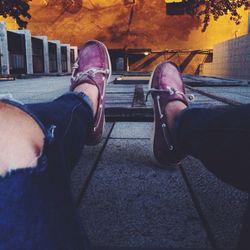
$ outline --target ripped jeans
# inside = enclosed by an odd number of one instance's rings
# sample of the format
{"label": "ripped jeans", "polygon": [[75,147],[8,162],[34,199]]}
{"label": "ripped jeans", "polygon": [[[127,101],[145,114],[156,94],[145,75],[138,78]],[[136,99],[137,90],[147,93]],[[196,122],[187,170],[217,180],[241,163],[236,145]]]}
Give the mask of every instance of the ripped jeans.
{"label": "ripped jeans", "polygon": [[[83,148],[86,139],[93,125],[93,115],[89,98],[83,94],[70,92],[49,103],[32,104],[24,105],[14,101],[5,101],[23,110],[35,119],[40,126],[45,136],[45,141],[43,151],[35,168],[13,170],[4,177],[0,177],[0,250],[74,250],[89,249],[87,240],[82,233],[71,197],[69,176]],[[250,156],[249,152],[250,144],[250,104],[237,107],[195,108],[186,109],[180,113],[176,123],[176,132],[177,142],[183,151],[200,159],[209,170],[225,181],[245,191],[250,191]]]}
{"label": "ripped jeans", "polygon": [[2,100],[5,102],[13,105],[19,108],[33,117],[40,126],[45,136],[44,146],[42,154],[39,158],[36,168],[29,168],[13,170],[0,179],[0,250],[74,250],[89,249],[87,240],[82,233],[75,210],[71,195],[70,184],[70,174],[79,157],[85,143],[86,138],[93,126],[93,114],[89,98],[85,94],[71,92],[64,95],[49,103],[30,104],[24,105],[18,102],[10,100]]}

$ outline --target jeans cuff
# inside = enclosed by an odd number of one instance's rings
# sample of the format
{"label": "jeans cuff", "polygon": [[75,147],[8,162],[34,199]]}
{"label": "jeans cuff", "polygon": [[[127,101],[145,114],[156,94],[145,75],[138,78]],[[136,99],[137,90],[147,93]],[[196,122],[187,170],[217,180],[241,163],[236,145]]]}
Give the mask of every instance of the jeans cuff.
{"label": "jeans cuff", "polygon": [[88,95],[87,95],[83,92],[75,92],[71,91],[73,92],[68,92],[63,95],[76,95],[74,96],[80,97],[80,98],[83,102],[85,104],[90,108],[93,114],[94,114],[93,108],[93,104],[91,100]]}

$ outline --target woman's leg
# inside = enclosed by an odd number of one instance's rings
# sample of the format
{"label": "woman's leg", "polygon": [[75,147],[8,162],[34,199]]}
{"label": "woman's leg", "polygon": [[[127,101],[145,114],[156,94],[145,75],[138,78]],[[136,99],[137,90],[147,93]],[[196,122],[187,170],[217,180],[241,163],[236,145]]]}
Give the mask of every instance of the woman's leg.
{"label": "woman's leg", "polygon": [[185,109],[178,114],[175,120],[175,133],[178,145],[180,145],[183,151],[201,160],[208,169],[223,180],[241,189],[249,192],[250,188],[250,104],[234,107],[230,106],[210,108],[191,108]]}
{"label": "woman's leg", "polygon": [[171,62],[166,61],[158,65],[155,69],[151,78],[149,92],[152,95],[155,114],[155,128],[153,148],[155,157],[161,166],[168,167],[169,164],[178,164],[181,159],[187,154],[191,155],[201,160],[210,171],[225,181],[237,187],[246,191],[250,191],[250,104],[238,106],[220,106],[212,108],[188,108],[188,103],[182,78],[177,66]]}
{"label": "woman's leg", "polygon": [[44,125],[50,139],[48,139],[54,141],[52,149],[48,153],[53,161],[59,161],[60,168],[64,168],[69,174],[76,163],[93,125],[93,112],[91,107],[93,103],[89,97],[82,93],[69,92],[50,103],[34,104],[29,104],[28,107],[39,119]]}
{"label": "woman's leg", "polygon": [[70,192],[69,175],[71,168],[77,160],[93,123],[93,113],[83,94],[68,93],[50,103],[24,105],[11,101],[1,102],[1,118],[0,122],[1,134],[1,146],[7,154],[0,153],[1,162],[0,193],[0,248],[5,250],[22,249],[30,250],[37,249],[59,250],[64,249],[84,249],[85,241],[81,234]]}
{"label": "woman's leg", "polygon": [[155,130],[153,147],[155,157],[162,166],[166,167],[170,164],[176,164],[187,154],[191,155],[201,160],[210,171],[225,181],[241,189],[248,191],[250,190],[250,104],[243,105],[234,107],[230,106],[220,106],[212,108],[187,108],[188,104],[183,81],[177,66],[171,62],[166,61],[158,65],[154,71],[150,83],[150,92],[152,96],[155,114]]}
{"label": "woman's leg", "polygon": [[[64,95],[49,103],[45,103],[24,105],[14,101],[3,100],[3,119],[0,119],[0,132],[5,134],[0,140],[1,148],[7,146],[5,150],[7,154],[0,154],[0,232],[0,250],[13,250],[17,249],[32,250],[36,249],[47,250],[75,250],[86,249],[86,239],[81,235],[79,226],[71,196],[70,183],[70,173],[78,158],[84,145],[88,143],[93,145],[99,142],[103,133],[104,115],[105,86],[111,74],[111,66],[109,56],[105,45],[97,41],[88,41],[80,50],[80,55],[74,66],[71,82],[71,92]],[[7,108],[12,110],[7,113]],[[12,126],[7,126],[9,121]]]}

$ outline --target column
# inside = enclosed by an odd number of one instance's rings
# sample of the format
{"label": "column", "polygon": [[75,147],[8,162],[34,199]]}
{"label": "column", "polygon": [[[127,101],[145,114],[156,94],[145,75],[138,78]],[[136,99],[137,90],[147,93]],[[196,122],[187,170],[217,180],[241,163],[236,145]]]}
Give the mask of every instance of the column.
{"label": "column", "polygon": [[67,73],[71,73],[71,68],[70,53],[70,44],[61,44],[62,47],[66,47],[67,53]]}
{"label": "column", "polygon": [[62,69],[61,54],[61,44],[59,40],[52,40],[54,41],[49,41],[54,43],[56,44],[57,52],[57,65],[58,73],[62,74],[60,73],[62,73]]}
{"label": "column", "polygon": [[74,62],[75,62],[78,56],[78,47],[76,46],[70,46],[70,49],[74,51],[74,58],[72,58]]}
{"label": "column", "polygon": [[48,42],[48,37],[46,36],[33,36],[38,38],[42,40],[43,40],[43,47],[44,63],[44,72],[45,74],[49,74],[50,73],[49,70],[49,57]]}
{"label": "column", "polygon": [[0,70],[0,74],[4,75],[8,75],[10,73],[9,64],[9,60],[8,45],[7,32],[6,27],[6,23],[2,21],[1,23],[0,21],[0,66],[1,64]]}
{"label": "column", "polygon": [[27,74],[33,74],[33,63],[32,50],[31,33],[29,30],[12,30],[12,32],[19,33],[19,34],[23,34],[25,37],[25,44],[26,56],[26,60]]}

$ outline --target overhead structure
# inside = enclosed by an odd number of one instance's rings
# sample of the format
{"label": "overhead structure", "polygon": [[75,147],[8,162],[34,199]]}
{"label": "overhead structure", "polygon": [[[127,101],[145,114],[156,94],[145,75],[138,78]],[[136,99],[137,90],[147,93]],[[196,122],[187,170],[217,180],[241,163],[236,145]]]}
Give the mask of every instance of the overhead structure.
{"label": "overhead structure", "polygon": [[41,74],[46,75],[51,73],[56,74],[71,74],[71,67],[76,59],[78,54],[78,48],[69,44],[63,44],[58,40],[48,40],[48,36],[33,36],[29,30],[7,30],[6,23],[2,21],[0,23],[0,78],[8,76],[9,74],[18,76],[23,75]]}
{"label": "overhead structure", "polygon": [[166,4],[166,14],[169,15],[182,15],[186,13],[186,9],[187,3],[185,0],[165,0]]}

